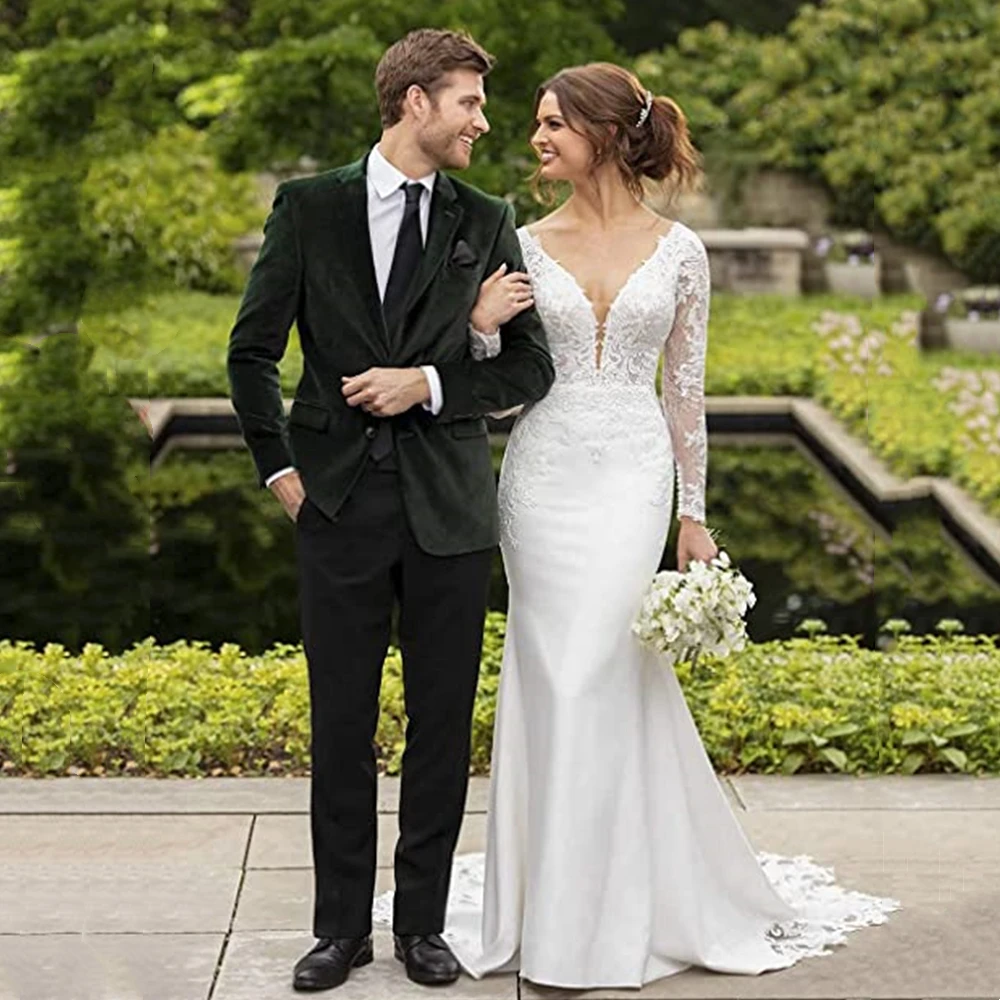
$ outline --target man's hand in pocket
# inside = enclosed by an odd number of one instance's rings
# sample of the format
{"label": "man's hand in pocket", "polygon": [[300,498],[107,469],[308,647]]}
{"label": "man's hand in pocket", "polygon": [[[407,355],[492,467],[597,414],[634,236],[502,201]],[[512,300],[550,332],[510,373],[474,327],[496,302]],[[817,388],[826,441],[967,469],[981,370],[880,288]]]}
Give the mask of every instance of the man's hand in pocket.
{"label": "man's hand in pocket", "polygon": [[300,476],[297,471],[291,470],[270,483],[269,489],[278,499],[286,513],[293,522],[297,520],[300,509],[305,499],[305,493]]}

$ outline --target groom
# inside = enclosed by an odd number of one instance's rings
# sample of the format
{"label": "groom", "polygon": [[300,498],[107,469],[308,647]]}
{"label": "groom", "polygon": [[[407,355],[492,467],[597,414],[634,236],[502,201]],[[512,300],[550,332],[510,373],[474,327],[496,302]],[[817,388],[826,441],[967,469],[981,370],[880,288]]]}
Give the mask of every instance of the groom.
{"label": "groom", "polygon": [[[542,398],[555,376],[540,321],[531,307],[501,327],[502,351],[495,359],[475,362],[469,354],[470,312],[484,278],[506,263],[510,272],[523,269],[510,206],[440,172],[469,166],[473,143],[488,130],[483,82],[494,60],[466,34],[420,29],[386,50],[375,75],[383,131],[380,141],[360,162],[280,185],[230,339],[227,363],[233,403],[260,477],[296,522],[302,628],[309,673],[312,737],[311,826],[315,874],[314,947],[294,968],[295,989],[323,990],[345,982],[350,969],[372,961],[371,912],[376,870],[376,765],[372,743],[378,717],[380,677],[396,603],[408,718],[395,855],[394,950],[412,980],[426,984],[453,982],[460,969],[441,937],[451,866],[466,796],[471,722],[493,549],[497,541],[495,482],[484,414]],[[297,323],[305,367],[286,423],[277,369],[293,322]]]}

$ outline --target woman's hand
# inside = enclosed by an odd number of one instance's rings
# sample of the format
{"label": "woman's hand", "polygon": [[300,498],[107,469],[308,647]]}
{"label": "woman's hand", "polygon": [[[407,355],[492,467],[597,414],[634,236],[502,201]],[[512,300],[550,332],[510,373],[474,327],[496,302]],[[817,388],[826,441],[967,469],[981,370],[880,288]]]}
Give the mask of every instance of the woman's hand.
{"label": "woman's hand", "polygon": [[708,530],[703,524],[682,516],[677,545],[677,562],[678,570],[682,572],[686,570],[689,562],[693,559],[704,562],[708,562],[717,555],[718,550]]}
{"label": "woman's hand", "polygon": [[533,305],[534,301],[529,276],[523,272],[513,272],[506,275],[507,266],[505,262],[483,282],[476,302],[470,316],[470,322],[475,329],[485,333],[491,333],[515,316]]}

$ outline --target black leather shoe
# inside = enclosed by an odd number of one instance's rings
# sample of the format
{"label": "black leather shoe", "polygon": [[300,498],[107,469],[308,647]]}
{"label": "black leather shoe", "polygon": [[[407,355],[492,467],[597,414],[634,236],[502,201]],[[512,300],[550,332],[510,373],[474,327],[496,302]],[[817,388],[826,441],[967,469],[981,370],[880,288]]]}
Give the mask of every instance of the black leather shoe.
{"label": "black leather shoe", "polygon": [[460,973],[459,963],[443,939],[437,933],[426,935],[394,935],[394,952],[396,959],[404,962],[409,979],[423,985],[444,985],[456,981]]}
{"label": "black leather shoe", "polygon": [[351,969],[369,964],[374,960],[371,935],[353,938],[321,938],[315,947],[296,963],[293,976],[293,988],[298,991],[319,991],[334,988],[346,981]]}

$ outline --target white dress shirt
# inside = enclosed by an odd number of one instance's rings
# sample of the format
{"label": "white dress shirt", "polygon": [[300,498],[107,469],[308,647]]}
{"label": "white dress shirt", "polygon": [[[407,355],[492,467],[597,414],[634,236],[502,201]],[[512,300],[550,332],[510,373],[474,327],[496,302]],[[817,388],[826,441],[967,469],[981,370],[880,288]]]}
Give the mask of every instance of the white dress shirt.
{"label": "white dress shirt", "polygon": [[[405,207],[406,196],[402,186],[413,181],[387,160],[376,144],[371,150],[367,164],[367,212],[371,249],[380,300],[384,298]],[[426,190],[421,193],[419,213],[422,242],[426,245],[431,203],[437,172],[415,179]],[[439,374],[433,365],[425,365],[420,367],[427,379],[431,399],[422,405],[435,416],[443,408],[443,393]],[[293,467],[286,467],[268,477],[264,485],[268,486],[279,477],[293,471]]]}

